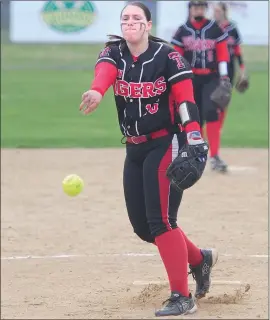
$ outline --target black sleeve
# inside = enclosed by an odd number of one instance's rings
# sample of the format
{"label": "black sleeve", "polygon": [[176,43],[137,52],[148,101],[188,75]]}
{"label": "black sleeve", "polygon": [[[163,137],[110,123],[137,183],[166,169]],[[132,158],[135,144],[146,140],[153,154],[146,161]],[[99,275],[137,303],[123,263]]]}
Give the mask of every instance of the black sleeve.
{"label": "black sleeve", "polygon": [[240,34],[238,29],[234,24],[234,27],[232,31],[234,32],[232,32],[234,39],[235,37],[235,45],[238,45],[242,43],[241,35]]}
{"label": "black sleeve", "polygon": [[118,46],[114,45],[109,45],[111,46],[106,47],[100,52],[97,60],[96,65],[101,62],[108,62],[116,66],[117,64],[117,55],[118,57],[119,50]]}
{"label": "black sleeve", "polygon": [[184,44],[182,42],[182,26],[180,26],[177,30],[173,37],[172,36],[171,44],[175,45],[181,48],[184,48]]}
{"label": "black sleeve", "polygon": [[178,52],[170,48],[169,52],[167,54],[167,81],[171,83],[172,84],[179,82],[186,79],[192,79],[193,75],[191,68],[189,64],[185,58]]}
{"label": "black sleeve", "polygon": [[215,25],[215,32],[216,30],[215,35],[216,43],[222,42],[223,41],[227,39],[228,39],[228,33],[223,31],[216,22]]}

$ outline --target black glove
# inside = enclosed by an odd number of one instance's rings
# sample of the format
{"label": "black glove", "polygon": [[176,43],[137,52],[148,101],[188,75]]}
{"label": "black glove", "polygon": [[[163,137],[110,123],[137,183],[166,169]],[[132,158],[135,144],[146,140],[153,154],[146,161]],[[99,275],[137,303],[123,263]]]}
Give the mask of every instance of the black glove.
{"label": "black glove", "polygon": [[[182,191],[191,187],[200,179],[204,171],[206,165],[208,150],[209,149],[207,144],[202,138],[200,132],[192,132],[187,135],[188,139],[188,143],[180,150],[178,155],[173,161],[168,168],[166,174],[168,178],[172,184],[177,190]],[[196,133],[196,139],[193,138]]]}
{"label": "black glove", "polygon": [[212,101],[213,101],[218,105],[216,106],[222,110],[224,110],[229,104],[231,99],[232,91],[232,87],[230,81],[231,80],[227,77],[221,77],[220,80],[219,86],[214,90],[210,97]]}

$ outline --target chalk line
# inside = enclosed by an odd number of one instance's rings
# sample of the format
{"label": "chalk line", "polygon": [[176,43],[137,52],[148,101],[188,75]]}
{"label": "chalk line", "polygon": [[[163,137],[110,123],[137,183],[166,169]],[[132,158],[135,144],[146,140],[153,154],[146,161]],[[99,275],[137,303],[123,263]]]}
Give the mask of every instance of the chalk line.
{"label": "chalk line", "polygon": [[[168,281],[157,280],[155,281],[149,281],[137,280],[133,282],[133,285],[138,286],[142,286],[151,284],[155,284],[159,285],[166,284],[164,285],[168,284]],[[233,281],[223,280],[213,280],[212,279],[211,284],[216,285],[240,285],[244,284],[240,281],[238,280]],[[192,282],[189,282],[189,285],[196,284],[193,280]]]}
{"label": "chalk line", "polygon": [[1,260],[18,260],[37,259],[54,259],[75,258],[81,258],[86,257],[84,258],[91,257],[141,257],[152,257],[158,255],[154,253],[110,253],[112,254],[106,253],[102,253],[98,254],[87,254],[89,255],[83,254],[68,254],[48,255],[41,256],[35,255],[17,256],[1,257]]}
{"label": "chalk line", "polygon": [[17,256],[1,257],[1,260],[19,260],[36,259],[58,259],[69,258],[84,257],[84,255],[75,255],[61,254],[59,255],[49,255],[39,256],[33,255],[21,256]]}
{"label": "chalk line", "polygon": [[[43,256],[39,255],[33,255],[17,256],[13,256],[1,257],[1,260],[18,260],[39,259],[62,259],[77,258],[98,257],[110,257],[108,258],[115,257],[155,257],[159,255],[156,253],[101,253],[99,254],[68,254],[46,255]],[[243,255],[223,254],[219,254],[220,256],[232,258],[238,258],[240,259],[249,258],[268,259],[269,255],[261,255],[257,254],[249,255]]]}

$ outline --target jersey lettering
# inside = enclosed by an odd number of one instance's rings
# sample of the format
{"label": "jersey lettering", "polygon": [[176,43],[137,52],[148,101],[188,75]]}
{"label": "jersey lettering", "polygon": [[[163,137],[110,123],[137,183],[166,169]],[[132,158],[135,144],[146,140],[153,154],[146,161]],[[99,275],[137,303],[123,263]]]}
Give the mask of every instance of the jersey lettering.
{"label": "jersey lettering", "polygon": [[151,114],[153,114],[157,113],[157,112],[159,108],[159,104],[157,103],[153,103],[155,104],[150,105],[152,104],[147,104],[145,107],[147,111]]}
{"label": "jersey lettering", "polygon": [[149,82],[145,82],[142,88],[142,95],[144,98],[148,98],[153,97],[155,96],[154,87],[153,83]]}
{"label": "jersey lettering", "polygon": [[109,48],[111,47],[107,47],[105,48],[101,51],[101,52],[99,56],[101,58],[102,57],[106,57],[110,56],[111,49]]}
{"label": "jersey lettering", "polygon": [[185,50],[190,51],[200,51],[211,50],[215,49],[215,40],[207,39],[194,39],[194,37],[192,36],[185,36],[187,37],[183,37],[183,43],[185,47]]}
{"label": "jersey lettering", "polygon": [[117,94],[118,95],[124,96],[125,97],[129,96],[129,90],[128,83],[126,81],[122,80],[116,80],[115,87]]}
{"label": "jersey lettering", "polygon": [[177,68],[180,69],[181,69],[185,68],[185,64],[183,62],[181,58],[181,55],[177,52],[172,52],[168,54],[168,57],[173,60],[175,60],[177,64]]}
{"label": "jersey lettering", "polygon": [[162,93],[166,91],[166,84],[165,79],[163,76],[159,78],[154,82],[154,87],[156,90],[157,95],[161,95]]}
{"label": "jersey lettering", "polygon": [[213,50],[209,50],[208,52],[207,50],[207,58],[208,62],[213,62],[214,61],[214,57]]}
{"label": "jersey lettering", "polygon": [[[113,85],[114,97],[117,109],[117,114],[120,130],[124,136],[142,136],[159,130],[162,128],[169,128],[176,123],[180,123],[181,119],[178,115],[172,117],[171,102],[171,86],[175,83],[192,77],[192,72],[190,66],[184,57],[171,47],[157,42],[152,42],[147,51],[136,62],[132,61],[129,48],[125,45],[113,44],[109,46],[110,50],[104,50],[101,55],[106,55],[106,57],[97,59],[97,65],[103,61],[107,61],[113,64],[116,68],[115,74],[117,75]],[[187,70],[187,72],[182,71]]]}
{"label": "jersey lettering", "polygon": [[217,71],[217,43],[227,39],[227,32],[222,31],[218,24],[213,20],[206,19],[206,23],[201,30],[197,30],[189,18],[188,21],[184,24],[179,27],[171,42],[174,45],[181,47],[183,52],[182,55],[194,70],[195,74],[197,71],[197,69],[209,69]]}
{"label": "jersey lettering", "polygon": [[135,83],[133,82],[128,83],[127,81],[123,80],[116,80],[114,87],[115,96],[116,95],[118,95],[131,98],[147,98],[154,97],[161,94],[166,91],[166,85],[165,78],[163,77],[159,77],[154,83],[150,82]]}
{"label": "jersey lettering", "polygon": [[129,93],[130,91],[129,96],[132,98],[140,98],[142,94],[142,83],[136,83],[130,82],[129,85]]}

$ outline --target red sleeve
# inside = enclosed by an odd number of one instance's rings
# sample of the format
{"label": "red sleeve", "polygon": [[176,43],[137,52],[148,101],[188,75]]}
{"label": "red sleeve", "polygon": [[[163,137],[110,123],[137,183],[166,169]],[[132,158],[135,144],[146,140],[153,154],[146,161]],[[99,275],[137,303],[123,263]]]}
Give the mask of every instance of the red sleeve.
{"label": "red sleeve", "polygon": [[174,45],[173,48],[183,56],[184,54],[184,48]]}
{"label": "red sleeve", "polygon": [[242,54],[240,45],[236,45],[234,48],[234,52],[236,56],[240,56]]}
{"label": "red sleeve", "polygon": [[173,83],[171,90],[175,100],[176,100],[178,104],[181,104],[183,102],[188,101],[194,103],[195,103],[192,80],[190,79],[186,79],[182,81],[174,84]]}
{"label": "red sleeve", "polygon": [[[196,104],[195,101],[194,97],[192,80],[191,79],[187,79],[180,82],[178,82],[172,85],[172,89],[171,90],[174,98],[177,102],[178,106],[179,105],[184,102],[190,102]],[[185,126],[185,130],[186,132],[195,131],[201,131],[201,129],[199,123],[194,121],[189,123]]]}
{"label": "red sleeve", "polygon": [[221,61],[229,62],[230,59],[229,54],[227,42],[227,40],[226,40],[216,43],[216,48],[217,62],[223,62]]}
{"label": "red sleeve", "polygon": [[114,65],[108,62],[101,62],[95,66],[95,77],[92,83],[91,88],[93,90],[95,90],[99,92],[104,96],[104,95],[111,85],[113,85],[116,79],[117,75],[117,67]]}

